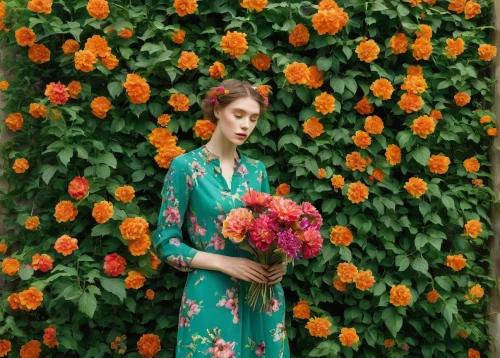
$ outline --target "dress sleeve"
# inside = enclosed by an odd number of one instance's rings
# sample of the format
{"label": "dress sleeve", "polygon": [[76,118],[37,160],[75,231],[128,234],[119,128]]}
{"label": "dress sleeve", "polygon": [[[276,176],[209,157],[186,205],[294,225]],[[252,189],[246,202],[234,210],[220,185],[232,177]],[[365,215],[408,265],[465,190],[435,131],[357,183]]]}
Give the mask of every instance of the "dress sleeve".
{"label": "dress sleeve", "polygon": [[264,163],[260,161],[260,166],[263,174],[262,175],[261,188],[261,192],[266,192],[264,193],[270,194],[270,187],[269,183],[266,169]]}
{"label": "dress sleeve", "polygon": [[182,232],[181,228],[184,221],[186,211],[188,207],[192,189],[192,184],[189,167],[184,158],[176,157],[172,161],[168,171],[165,177],[163,188],[161,194],[162,202],[158,218],[158,224],[154,239],[154,246],[157,252],[159,258],[180,271],[187,272],[194,270],[190,266],[190,262],[199,251],[183,242]]}

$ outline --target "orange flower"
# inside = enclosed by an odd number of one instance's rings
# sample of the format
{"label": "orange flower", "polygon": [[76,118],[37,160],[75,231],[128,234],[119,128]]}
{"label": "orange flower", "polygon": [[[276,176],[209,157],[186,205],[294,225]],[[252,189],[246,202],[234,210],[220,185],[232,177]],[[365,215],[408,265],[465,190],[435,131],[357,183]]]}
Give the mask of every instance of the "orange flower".
{"label": "orange flower", "polygon": [[344,179],[341,175],[333,175],[331,179],[331,183],[333,187],[335,192],[337,192],[339,189],[342,190],[345,184]]}
{"label": "orange flower", "polygon": [[90,51],[97,57],[98,57],[102,58],[110,55],[111,53],[111,49],[108,45],[108,44],[107,40],[102,37],[98,35],[94,35],[88,39],[87,40],[85,44],[84,50],[86,50]]}
{"label": "orange flower", "polygon": [[188,111],[189,107],[190,104],[189,99],[185,94],[179,93],[175,93],[171,95],[169,100],[168,103],[169,104],[173,107],[174,111]]}
{"label": "orange flower", "polygon": [[374,106],[371,104],[366,96],[363,96],[361,100],[358,102],[354,108],[358,111],[359,114],[364,115],[373,113],[374,109]]}
{"label": "orange flower", "polygon": [[258,53],[256,56],[251,59],[252,65],[257,69],[260,71],[264,71],[269,69],[270,67],[271,62],[271,58],[267,55],[263,53]]}
{"label": "orange flower", "polygon": [[305,327],[309,330],[310,335],[316,337],[320,337],[327,338],[329,334],[329,329],[331,325],[331,323],[328,319],[319,317],[315,317],[317,318],[310,318],[308,322]]}
{"label": "orange flower", "polygon": [[414,119],[413,124],[409,127],[413,130],[413,134],[415,134],[419,136],[424,139],[428,137],[426,136],[434,133],[435,127],[435,122],[433,118],[426,115],[422,115],[424,116],[419,116],[418,118]]}
{"label": "orange flower", "polygon": [[419,65],[410,65],[407,69],[407,75],[416,76],[422,76],[423,78],[423,68]]}
{"label": "orange flower", "polygon": [[29,165],[28,161],[24,158],[19,158],[17,159],[16,159],[12,167],[17,174],[20,174],[26,172],[26,171],[29,167]]}
{"label": "orange flower", "polygon": [[107,56],[102,58],[101,59],[102,64],[109,70],[112,70],[118,66],[119,62],[119,61],[115,55],[111,54]]}
{"label": "orange flower", "polygon": [[28,52],[28,56],[32,62],[40,64],[43,63],[47,62],[50,60],[50,56],[51,52],[50,51],[47,47],[42,44],[34,44],[29,48]]}
{"label": "orange flower", "polygon": [[147,253],[147,252],[151,245],[151,242],[148,235],[147,234],[143,234],[138,238],[134,240],[129,240],[127,243],[129,250],[130,253],[134,256],[141,256]]}
{"label": "orange flower", "polygon": [[367,199],[369,194],[368,187],[364,184],[359,181],[350,184],[349,187],[347,194],[349,200],[353,203],[357,203],[364,202],[366,198]]}
{"label": "orange flower", "polygon": [[133,187],[128,185],[123,186],[119,187],[115,190],[114,196],[116,200],[121,201],[125,203],[133,202],[132,201],[135,196],[135,191]]}
{"label": "orange flower", "polygon": [[487,129],[487,135],[490,136],[496,136],[498,135],[498,131],[497,127],[491,127]]}
{"label": "orange flower", "polygon": [[394,305],[395,306],[407,306],[411,300],[412,296],[410,289],[405,285],[392,285],[392,287],[390,291],[390,303]]}
{"label": "orange flower", "polygon": [[5,254],[7,250],[8,246],[4,243],[0,243],[0,253],[1,253]]}
{"label": "orange flower", "polygon": [[482,225],[480,221],[475,219],[467,221],[467,222],[464,227],[465,233],[465,235],[470,237],[473,238],[477,238],[478,236],[482,231]]}
{"label": "orange flower", "polygon": [[194,69],[198,67],[199,58],[194,52],[188,51],[182,51],[180,56],[178,60],[178,67],[182,69],[184,71],[186,71],[186,69]]}
{"label": "orange flower", "polygon": [[358,274],[354,279],[355,285],[356,283],[356,288],[363,291],[370,289],[374,284],[376,282],[374,278],[371,270],[359,270]]}
{"label": "orange flower", "polygon": [[216,60],[212,66],[210,66],[209,71],[210,77],[214,79],[219,79],[223,78],[227,75],[224,64]]}
{"label": "orange flower", "polygon": [[177,44],[181,44],[184,42],[186,33],[184,30],[180,29],[179,29],[172,34],[172,40]]}
{"label": "orange flower", "polygon": [[54,260],[53,258],[46,254],[42,254],[36,253],[36,254],[32,256],[32,266],[34,270],[39,270],[43,272],[46,272],[52,269]]}
{"label": "orange flower", "polygon": [[478,55],[481,61],[491,61],[493,57],[495,57],[497,53],[497,49],[496,46],[489,44],[480,44],[478,48]]}
{"label": "orange flower", "polygon": [[96,19],[101,20],[107,18],[110,12],[107,0],[89,0],[89,1],[86,7],[88,12],[90,16]]}
{"label": "orange flower", "polygon": [[248,209],[244,208],[240,208],[234,209],[226,216],[226,218],[223,223],[222,235],[226,238],[230,238],[232,242],[238,243],[242,242],[246,235],[252,224],[253,218],[252,211]]}
{"label": "orange flower", "polygon": [[318,117],[314,116],[305,121],[302,125],[303,127],[303,132],[307,134],[312,138],[315,138],[319,136],[323,133],[324,133],[323,124],[320,123]]}
{"label": "orange flower", "polygon": [[101,119],[105,118],[107,113],[112,107],[111,103],[106,97],[102,96],[97,96],[99,97],[94,98],[90,104],[90,106],[92,110],[92,114]]}
{"label": "orange flower", "polygon": [[450,0],[450,2],[448,6],[448,9],[457,13],[458,14],[462,13],[464,11],[466,2],[468,0]]}
{"label": "orange flower", "polygon": [[41,352],[41,347],[40,349],[41,344],[40,341],[36,340],[31,340],[22,346],[21,345],[20,354],[21,358],[38,358]]}
{"label": "orange flower", "polygon": [[165,114],[161,114],[157,119],[157,123],[162,126],[165,126],[170,122],[171,118],[169,114],[163,113]]}
{"label": "orange flower", "polygon": [[375,80],[370,86],[370,88],[374,96],[383,100],[387,100],[391,98],[394,89],[392,85],[388,80],[384,78],[382,78]]}
{"label": "orange flower", "polygon": [[480,168],[480,164],[477,159],[478,158],[472,157],[471,158],[465,159],[463,162],[464,167],[466,171],[472,173],[476,173]]}
{"label": "orange flower", "polygon": [[39,217],[37,216],[32,216],[27,219],[25,223],[25,228],[29,230],[37,230],[40,223]]}
{"label": "orange flower", "polygon": [[5,124],[8,126],[11,131],[16,132],[22,128],[23,128],[24,119],[21,113],[17,112],[18,113],[13,113],[9,114],[5,120]]}
{"label": "orange flower", "polygon": [[484,187],[484,185],[482,179],[475,179],[471,180],[471,182],[474,186],[479,187]]}
{"label": "orange flower", "polygon": [[465,44],[462,38],[460,38],[460,37],[456,40],[449,38],[446,41],[447,45],[444,51],[442,52],[449,58],[450,58],[454,59],[464,51],[464,46]]}
{"label": "orange flower", "polygon": [[384,347],[386,348],[390,348],[394,346],[395,344],[395,343],[394,339],[385,339],[384,342]]}
{"label": "orange flower", "polygon": [[64,104],[68,101],[69,97],[68,88],[59,81],[57,83],[51,82],[50,83],[46,85],[46,89],[44,93],[45,95],[49,97],[50,102],[55,105],[60,105]]}
{"label": "orange flower", "polygon": [[346,166],[353,171],[358,170],[363,173],[366,169],[366,167],[370,162],[371,164],[371,159],[367,157],[363,158],[362,158],[360,153],[356,151],[346,155]]}
{"label": "orange flower", "polygon": [[380,48],[373,39],[368,40],[364,36],[360,43],[356,48],[355,52],[358,54],[358,58],[362,61],[369,63],[378,58],[378,56],[380,52]]}
{"label": "orange flower", "polygon": [[425,38],[430,40],[432,37],[432,29],[429,25],[425,24],[420,24],[417,29],[415,33],[416,37],[419,38]]}
{"label": "orange flower", "polygon": [[317,66],[313,65],[308,68],[309,72],[309,78],[305,85],[309,87],[309,88],[314,89],[321,87],[323,83],[323,76],[325,72],[326,71],[319,71]]}
{"label": "orange flower", "polygon": [[39,291],[36,287],[30,287],[30,288],[19,293],[19,296],[20,304],[25,306],[28,310],[34,310],[40,306],[43,301],[43,292]]}
{"label": "orange flower", "polygon": [[306,300],[300,299],[300,300],[293,308],[293,316],[300,319],[309,319],[310,317],[310,308]]}
{"label": "orange flower", "polygon": [[467,259],[463,257],[462,253],[457,255],[448,255],[446,261],[445,265],[452,268],[455,271],[459,271],[465,267],[466,265]]}
{"label": "orange flower", "polygon": [[32,29],[28,29],[27,27],[23,26],[15,31],[15,35],[16,41],[20,46],[24,47],[29,46],[29,47],[33,46],[36,40],[36,35]]}
{"label": "orange flower", "polygon": [[84,72],[89,72],[95,69],[95,68],[94,64],[97,62],[97,58],[94,54],[94,53],[88,50],[81,50],[76,52],[74,58],[75,68]]}
{"label": "orange flower", "polygon": [[373,184],[374,180],[382,181],[383,180],[385,176],[384,172],[377,168],[374,168],[371,177],[370,175],[370,180]]}
{"label": "orange flower", "polygon": [[62,46],[62,49],[65,55],[69,55],[72,54],[80,49],[80,45],[79,44],[76,40],[70,39],[69,39],[65,41]]}
{"label": "orange flower", "polygon": [[142,288],[146,280],[145,276],[140,272],[135,270],[134,270],[128,272],[128,276],[125,280],[126,285],[126,289],[137,289]]}
{"label": "orange flower", "polygon": [[78,81],[72,81],[68,84],[67,88],[69,95],[71,98],[76,99],[81,92],[82,90],[81,83]]}
{"label": "orange flower", "polygon": [[432,290],[426,294],[426,298],[429,303],[435,303],[440,296],[440,295],[437,290]]}
{"label": "orange flower", "polygon": [[488,115],[485,115],[480,118],[480,123],[483,124],[489,123],[492,122],[492,117]]}
{"label": "orange flower", "polygon": [[[161,349],[160,340],[157,334],[143,334],[137,343],[137,349],[141,357],[147,358],[151,358],[155,356],[159,353]],[[178,1],[180,0],[175,0]]]}
{"label": "orange flower", "polygon": [[65,256],[72,254],[74,250],[78,249],[78,240],[75,238],[73,238],[68,235],[64,234],[56,240],[54,247],[55,250]]}
{"label": "orange flower", "polygon": [[5,339],[1,339],[3,340],[0,340],[0,357],[6,357],[11,350],[12,345],[10,341]]}
{"label": "orange flower", "polygon": [[286,195],[290,193],[290,186],[286,183],[281,183],[276,189],[276,195],[280,195],[281,196]]}
{"label": "orange flower", "polygon": [[349,246],[351,242],[352,244],[353,239],[353,235],[351,231],[348,227],[337,225],[331,229],[330,236],[330,241],[336,246]]}
{"label": "orange flower", "polygon": [[480,298],[484,296],[484,290],[481,286],[480,284],[477,284],[470,288],[470,292],[472,296]]}
{"label": "orange flower", "polygon": [[122,28],[120,32],[119,34],[118,32],[118,36],[124,38],[124,39],[128,39],[132,37],[133,35],[133,31],[129,29],[123,28]]}
{"label": "orange flower", "polygon": [[197,4],[197,0],[175,0],[173,5],[175,9],[177,14],[182,17],[189,14],[193,14],[196,10],[198,6]]}
{"label": "orange flower", "polygon": [[413,56],[416,60],[420,60],[423,59],[428,60],[431,54],[432,54],[433,48],[429,38],[425,37],[420,37],[416,39],[415,40],[414,42],[411,46],[411,47],[413,51]]}
{"label": "orange flower", "polygon": [[401,97],[400,101],[398,101],[398,105],[399,105],[401,109],[407,113],[410,113],[418,111],[423,107],[424,103],[421,97],[416,95],[412,93],[404,93]]}
{"label": "orange flower", "polygon": [[150,252],[150,261],[151,267],[155,270],[157,270],[159,265],[162,261],[151,251]]}
{"label": "orange flower", "polygon": [[55,109],[50,109],[48,115],[49,119],[54,120],[59,120],[60,118],[60,114],[59,110]]}
{"label": "orange flower", "polygon": [[473,18],[481,13],[481,8],[480,4],[479,4],[474,1],[467,1],[464,9],[465,17],[466,20]]}
{"label": "orange flower", "polygon": [[350,137],[353,139],[355,145],[363,149],[366,149],[371,143],[371,138],[367,132],[358,129],[354,135]]}
{"label": "orange flower", "polygon": [[119,227],[121,233],[124,239],[129,240],[135,240],[141,238],[142,235],[149,233],[149,224],[144,218],[140,217],[135,217],[133,218],[126,218]]}
{"label": "orange flower", "polygon": [[248,49],[248,43],[246,39],[246,33],[227,31],[226,35],[222,36],[222,41],[221,39],[220,45],[223,51],[224,52],[229,54],[231,58],[235,57],[238,58],[245,54]]}
{"label": "orange flower", "polygon": [[468,351],[468,357],[466,358],[480,358],[480,353],[479,351],[472,348],[469,348]]}
{"label": "orange flower", "polygon": [[166,128],[165,128],[158,127],[153,129],[153,130],[149,135],[149,140],[151,144],[158,148],[159,148],[171,145],[175,145],[177,141],[177,137],[172,135],[170,131]]}
{"label": "orange flower", "polygon": [[341,280],[340,278],[337,278],[333,280],[332,283],[335,288],[336,289],[341,292],[344,292],[346,289],[346,283]]}
{"label": "orange flower", "polygon": [[44,334],[43,336],[44,340],[44,344],[48,346],[49,348],[53,348],[60,343],[56,340],[56,335],[57,333],[55,327],[51,325],[44,330]]}
{"label": "orange flower", "polygon": [[342,328],[341,329],[341,334],[339,335],[339,339],[342,345],[350,347],[354,344],[359,341],[359,338],[356,332],[356,328],[348,328],[344,327]]}
{"label": "orange flower", "polygon": [[322,92],[319,96],[315,97],[313,104],[315,106],[315,110],[325,115],[334,111],[335,107],[335,99],[333,95],[329,94],[326,92]]}
{"label": "orange flower", "polygon": [[114,213],[113,205],[111,202],[105,201],[104,200],[98,203],[94,203],[94,206],[92,212],[92,216],[96,221],[97,223],[101,224],[106,222],[111,219]]}
{"label": "orange flower", "polygon": [[406,90],[408,93],[415,94],[420,93],[424,93],[428,87],[425,78],[422,77],[424,76],[418,75],[407,75],[404,79],[404,83],[401,87],[402,90]]}
{"label": "orange flower", "polygon": [[469,94],[465,92],[457,92],[459,93],[455,94],[454,98],[456,105],[461,107],[464,106],[470,102],[471,98]]}
{"label": "orange flower", "polygon": [[326,170],[323,168],[319,168],[318,171],[317,176],[319,179],[323,179],[326,175]]}
{"label": "orange flower", "polygon": [[309,70],[307,64],[303,63],[295,62],[287,65],[283,72],[284,72],[286,78],[290,84],[305,84],[309,81],[310,77]]}
{"label": "orange flower", "polygon": [[337,268],[337,272],[341,281],[345,283],[348,283],[353,282],[358,273],[358,270],[354,264],[350,263],[340,263]]}
{"label": "orange flower", "polygon": [[367,133],[372,134],[381,134],[384,128],[384,125],[382,120],[379,116],[375,115],[371,116],[368,116],[365,120],[364,128]]}
{"label": "orange flower", "polygon": [[450,158],[444,155],[431,155],[431,156],[427,163],[432,173],[440,174],[444,174],[448,171],[449,167],[450,162],[451,164]]}
{"label": "orange flower", "polygon": [[241,7],[246,8],[250,10],[256,10],[257,12],[261,12],[266,6],[268,2],[268,0],[244,0],[240,3]]}
{"label": "orange flower", "polygon": [[392,37],[389,43],[393,54],[401,54],[406,52],[409,43],[404,33],[397,33],[396,35],[392,36]]}
{"label": "orange flower", "polygon": [[185,151],[185,150],[180,147],[176,146],[168,147],[164,147],[160,148],[157,154],[154,159],[160,167],[165,169],[169,169],[171,163],[174,158],[186,152]]}
{"label": "orange flower", "polygon": [[145,297],[149,300],[153,300],[155,296],[155,292],[151,289],[147,289],[145,295]]}
{"label": "orange flower", "polygon": [[335,35],[338,31],[342,30],[347,23],[349,19],[348,14],[343,11],[343,8],[340,8],[333,2],[327,6],[322,7],[318,7],[318,12],[312,18],[313,27],[317,31],[319,35],[329,34],[330,35]]}
{"label": "orange flower", "polygon": [[11,309],[15,310],[18,309],[27,310],[25,306],[21,306],[20,302],[19,295],[18,293],[12,293],[12,294],[8,296],[8,301],[11,308]]}
{"label": "orange flower", "polygon": [[20,266],[20,262],[15,258],[5,258],[2,262],[2,272],[7,275],[12,276],[13,276],[18,273]]}
{"label": "orange flower", "polygon": [[461,338],[466,339],[468,337],[468,333],[464,331],[459,331],[458,334]]}
{"label": "orange flower", "polygon": [[10,85],[8,81],[3,80],[1,81],[0,82],[0,90],[5,91],[9,88],[9,84]]}
{"label": "orange flower", "polygon": [[52,6],[52,0],[30,0],[27,5],[28,9],[34,12],[46,14],[51,14]]}
{"label": "orange flower", "polygon": [[77,208],[75,207],[74,206],[72,202],[67,200],[63,200],[58,203],[55,207],[55,211],[54,218],[55,216],[57,222],[61,222],[74,221],[78,212]]}
{"label": "orange flower", "polygon": [[412,177],[405,183],[404,187],[413,197],[418,198],[422,195],[427,191],[427,183],[423,180],[417,177]]}
{"label": "orange flower", "polygon": [[301,24],[297,24],[292,31],[289,36],[289,43],[293,45],[295,47],[303,46],[307,44],[309,40],[310,36],[310,35],[309,31],[305,25]]}
{"label": "orange flower", "polygon": [[214,123],[207,119],[202,119],[204,120],[197,120],[194,127],[192,128],[197,136],[204,140],[206,140],[210,138],[215,130],[216,126]]}
{"label": "orange flower", "polygon": [[436,121],[438,121],[442,119],[443,117],[441,111],[437,110],[432,110],[429,116],[433,118]]}

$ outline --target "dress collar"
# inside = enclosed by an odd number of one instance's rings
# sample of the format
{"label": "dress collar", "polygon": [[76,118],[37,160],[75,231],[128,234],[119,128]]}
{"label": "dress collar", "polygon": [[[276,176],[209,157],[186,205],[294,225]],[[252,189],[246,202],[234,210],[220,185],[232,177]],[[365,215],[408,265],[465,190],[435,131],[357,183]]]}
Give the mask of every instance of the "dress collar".
{"label": "dress collar", "polygon": [[[209,151],[205,144],[203,144],[200,148],[209,161],[217,161],[220,165],[220,160],[219,156]],[[241,161],[244,157],[238,148],[236,148],[237,154],[238,152],[238,157],[234,157],[235,163],[239,165]]]}

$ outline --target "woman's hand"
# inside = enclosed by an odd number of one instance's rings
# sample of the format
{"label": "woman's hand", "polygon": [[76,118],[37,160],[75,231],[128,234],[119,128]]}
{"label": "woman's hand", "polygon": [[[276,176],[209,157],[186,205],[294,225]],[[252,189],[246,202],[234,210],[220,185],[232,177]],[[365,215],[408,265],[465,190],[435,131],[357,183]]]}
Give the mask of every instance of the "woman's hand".
{"label": "woman's hand", "polygon": [[266,269],[267,266],[259,264],[259,263],[252,260],[246,258],[236,257],[224,256],[219,265],[219,271],[220,271],[230,276],[250,282],[264,283],[268,283],[268,272]]}
{"label": "woman's hand", "polygon": [[279,263],[269,267],[268,272],[268,276],[269,280],[268,285],[273,285],[281,281],[283,276],[285,275],[287,267],[287,265],[282,263]]}

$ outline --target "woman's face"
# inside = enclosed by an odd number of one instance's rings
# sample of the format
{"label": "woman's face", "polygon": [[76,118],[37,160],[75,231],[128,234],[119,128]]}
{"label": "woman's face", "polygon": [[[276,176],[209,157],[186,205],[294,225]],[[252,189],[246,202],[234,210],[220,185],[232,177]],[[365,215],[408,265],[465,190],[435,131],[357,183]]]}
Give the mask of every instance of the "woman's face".
{"label": "woman's face", "polygon": [[[218,119],[218,123],[217,126],[224,136],[231,142],[237,145],[241,145],[250,135],[254,129],[256,127],[260,112],[260,107],[258,102],[250,97],[245,97],[233,101],[221,110],[219,106],[216,106],[215,111],[215,115]],[[246,136],[239,136],[238,133],[246,134]]]}

